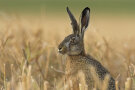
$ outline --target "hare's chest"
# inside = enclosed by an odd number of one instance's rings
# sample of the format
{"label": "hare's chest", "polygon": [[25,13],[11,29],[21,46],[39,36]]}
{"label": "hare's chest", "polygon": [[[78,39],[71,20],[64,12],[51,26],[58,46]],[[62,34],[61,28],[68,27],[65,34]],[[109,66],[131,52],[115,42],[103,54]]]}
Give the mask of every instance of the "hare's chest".
{"label": "hare's chest", "polygon": [[76,74],[80,71],[83,71],[89,68],[87,66],[85,63],[81,62],[81,60],[69,60],[66,64],[66,74],[68,74],[72,75]]}
{"label": "hare's chest", "polygon": [[83,62],[77,61],[68,61],[66,65],[66,79],[69,80],[69,79],[76,83],[79,83],[80,81],[80,79],[84,78],[85,79],[85,83],[87,84],[89,88],[93,87],[93,81],[89,67],[89,65]]}

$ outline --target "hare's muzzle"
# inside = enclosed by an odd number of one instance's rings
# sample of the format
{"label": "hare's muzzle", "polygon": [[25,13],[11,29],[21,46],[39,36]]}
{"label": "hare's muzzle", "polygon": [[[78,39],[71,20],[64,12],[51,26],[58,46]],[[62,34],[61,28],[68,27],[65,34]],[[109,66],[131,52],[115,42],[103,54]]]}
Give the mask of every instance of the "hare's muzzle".
{"label": "hare's muzzle", "polygon": [[61,53],[62,53],[62,47],[58,47],[58,52]]}
{"label": "hare's muzzle", "polygon": [[62,48],[60,46],[58,49],[58,52],[61,52],[62,50]]}
{"label": "hare's muzzle", "polygon": [[66,48],[65,47],[60,45],[58,48],[58,52],[61,54],[65,54],[66,52]]}

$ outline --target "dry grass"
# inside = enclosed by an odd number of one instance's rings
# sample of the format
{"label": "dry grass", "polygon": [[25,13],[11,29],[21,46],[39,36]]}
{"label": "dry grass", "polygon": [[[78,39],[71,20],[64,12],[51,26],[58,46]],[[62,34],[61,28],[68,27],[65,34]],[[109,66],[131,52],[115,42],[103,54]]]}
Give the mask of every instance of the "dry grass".
{"label": "dry grass", "polygon": [[[57,47],[61,40],[67,35],[71,32],[71,27],[68,18],[64,19],[64,18],[53,19],[42,16],[36,17],[29,17],[17,15],[1,15],[0,18],[0,88],[3,90],[69,90],[68,88],[72,89],[72,81],[69,81],[69,85],[65,85],[64,80],[65,57],[58,54]],[[111,39],[107,37],[102,37],[107,35],[102,33],[98,32],[99,27],[95,27],[96,25],[92,23],[91,26],[87,32],[85,37],[85,41],[86,51],[101,62],[112,74],[116,81],[116,86],[118,90],[119,84],[122,90],[131,90],[135,90],[135,48],[134,37],[126,39],[111,40]],[[84,76],[81,71],[78,76],[81,82],[82,81],[79,85],[80,90],[88,90],[85,84]],[[110,76],[106,76],[104,83],[103,81],[103,86],[99,85],[98,87],[102,88],[102,90],[105,90],[109,77]],[[129,42],[125,43],[125,40],[129,40]],[[111,37],[116,35],[114,34],[109,36]],[[100,82],[96,82],[100,84],[101,82],[98,80],[96,80]],[[96,87],[92,90],[96,90]],[[104,22],[105,26],[107,24]]]}

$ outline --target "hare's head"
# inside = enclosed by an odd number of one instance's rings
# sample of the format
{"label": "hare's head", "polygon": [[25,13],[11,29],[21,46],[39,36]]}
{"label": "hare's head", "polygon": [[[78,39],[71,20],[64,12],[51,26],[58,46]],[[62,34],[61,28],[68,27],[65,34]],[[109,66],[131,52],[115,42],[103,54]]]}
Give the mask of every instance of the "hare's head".
{"label": "hare's head", "polygon": [[58,51],[62,54],[74,55],[78,55],[82,53],[84,53],[84,42],[83,44],[84,32],[85,32],[87,27],[88,27],[90,12],[90,10],[87,6],[82,12],[80,18],[80,24],[78,24],[75,18],[67,6],[67,11],[70,18],[72,27],[73,29],[73,33],[69,35],[66,37],[65,38],[60,44],[58,47]]}

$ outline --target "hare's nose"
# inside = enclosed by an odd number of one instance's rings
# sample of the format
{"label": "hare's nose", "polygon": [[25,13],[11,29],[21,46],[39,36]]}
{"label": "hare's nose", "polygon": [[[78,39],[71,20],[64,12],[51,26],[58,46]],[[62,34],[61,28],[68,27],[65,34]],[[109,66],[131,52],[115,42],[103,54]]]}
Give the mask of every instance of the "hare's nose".
{"label": "hare's nose", "polygon": [[62,47],[59,47],[58,50],[58,52],[61,52],[62,51]]}

